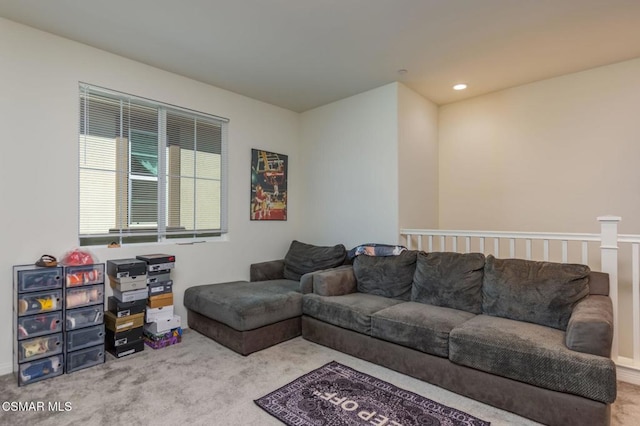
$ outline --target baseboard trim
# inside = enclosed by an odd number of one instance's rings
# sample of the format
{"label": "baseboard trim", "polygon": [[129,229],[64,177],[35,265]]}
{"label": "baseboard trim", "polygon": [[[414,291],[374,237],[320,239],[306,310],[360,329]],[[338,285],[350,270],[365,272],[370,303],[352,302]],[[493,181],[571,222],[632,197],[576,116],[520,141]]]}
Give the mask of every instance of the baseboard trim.
{"label": "baseboard trim", "polygon": [[640,385],[640,367],[634,365],[633,360],[628,358],[619,357],[616,365],[617,369],[617,379],[622,381],[636,385]]}

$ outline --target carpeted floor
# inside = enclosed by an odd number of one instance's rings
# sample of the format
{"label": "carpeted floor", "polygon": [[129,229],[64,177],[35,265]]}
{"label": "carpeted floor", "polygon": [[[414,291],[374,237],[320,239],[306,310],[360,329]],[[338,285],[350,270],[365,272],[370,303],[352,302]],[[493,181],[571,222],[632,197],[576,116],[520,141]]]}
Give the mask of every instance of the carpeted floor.
{"label": "carpeted floor", "polygon": [[[0,377],[0,404],[13,401],[56,402],[64,409],[66,403],[70,403],[71,411],[8,412],[0,409],[0,425],[114,425],[118,424],[139,425],[157,424],[220,425],[277,425],[281,423],[254,404],[254,400],[333,360],[413,392],[481,418],[495,425],[535,425],[531,421],[460,396],[404,375],[298,338],[245,357],[237,354],[193,331],[186,331],[181,344],[158,350],[145,349],[142,353],[118,360],[109,357],[106,364],[19,388],[12,374]],[[640,424],[640,388],[620,382],[618,399],[613,407],[612,424],[618,426]]]}

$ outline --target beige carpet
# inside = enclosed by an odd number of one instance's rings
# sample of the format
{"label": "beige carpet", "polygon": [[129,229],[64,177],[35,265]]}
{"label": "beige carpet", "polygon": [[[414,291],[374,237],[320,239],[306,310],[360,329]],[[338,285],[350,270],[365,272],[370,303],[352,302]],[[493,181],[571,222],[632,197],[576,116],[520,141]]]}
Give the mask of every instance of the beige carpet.
{"label": "beige carpet", "polygon": [[[110,357],[106,364],[19,388],[11,375],[0,377],[1,403],[8,401],[61,402],[62,408],[68,401],[72,410],[64,412],[6,412],[0,408],[0,425],[151,425],[171,425],[176,424],[201,425],[277,425],[281,423],[254,404],[254,400],[308,372],[333,360],[444,404],[466,412],[496,425],[535,425],[531,421],[460,396],[415,379],[298,338],[289,341],[246,357],[241,356],[194,332],[186,331],[181,344],[158,350],[145,349],[142,353],[117,360]],[[637,387],[621,383],[618,400],[613,408],[613,425],[636,425],[640,423],[640,391]]]}

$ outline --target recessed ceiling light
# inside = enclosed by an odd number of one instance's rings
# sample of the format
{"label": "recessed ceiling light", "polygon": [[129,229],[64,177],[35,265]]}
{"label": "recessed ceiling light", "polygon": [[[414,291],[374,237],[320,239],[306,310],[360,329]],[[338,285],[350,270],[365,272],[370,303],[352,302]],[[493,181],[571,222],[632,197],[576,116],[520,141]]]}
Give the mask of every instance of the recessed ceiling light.
{"label": "recessed ceiling light", "polygon": [[459,90],[463,90],[467,88],[467,85],[463,83],[461,83],[453,86],[453,89],[459,91]]}

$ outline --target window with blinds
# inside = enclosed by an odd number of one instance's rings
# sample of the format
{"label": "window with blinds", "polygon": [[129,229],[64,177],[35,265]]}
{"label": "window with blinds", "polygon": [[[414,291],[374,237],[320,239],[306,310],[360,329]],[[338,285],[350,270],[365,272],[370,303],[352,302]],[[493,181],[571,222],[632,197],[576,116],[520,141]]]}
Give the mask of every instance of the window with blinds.
{"label": "window with blinds", "polygon": [[141,242],[158,242],[174,238],[200,239],[226,233],[226,140],[228,120],[81,83],[79,102],[80,119],[79,140],[79,236],[81,245],[99,245],[117,242],[121,244]]}

